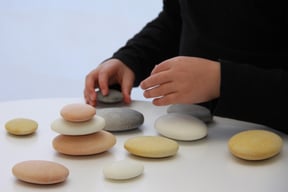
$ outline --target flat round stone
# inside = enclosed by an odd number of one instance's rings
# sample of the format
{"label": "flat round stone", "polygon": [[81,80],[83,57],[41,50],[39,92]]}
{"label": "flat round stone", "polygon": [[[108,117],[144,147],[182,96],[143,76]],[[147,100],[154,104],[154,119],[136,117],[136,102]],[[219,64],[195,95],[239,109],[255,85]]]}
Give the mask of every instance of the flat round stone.
{"label": "flat round stone", "polygon": [[97,91],[97,101],[101,102],[102,103],[113,104],[118,103],[123,101],[123,97],[122,92],[119,91],[115,89],[110,89],[108,95],[104,96],[99,89],[99,91]]}
{"label": "flat round stone", "polygon": [[197,118],[194,117],[190,115],[177,113],[170,113],[165,115],[164,115],[157,118],[154,124],[155,129],[162,135],[169,138],[177,140],[187,141],[191,141],[200,139],[206,136],[207,136],[207,127],[205,123]]}
{"label": "flat round stone", "polygon": [[38,126],[38,123],[35,121],[31,119],[25,118],[14,118],[16,119],[12,119],[7,122],[6,121],[5,127],[7,132],[14,135],[28,135],[33,133],[37,130]]}
{"label": "flat round stone", "polygon": [[232,136],[229,141],[228,144],[229,149],[232,154],[237,157],[246,160],[262,160],[273,157],[274,156],[278,154],[281,150],[283,145],[283,141],[281,137],[278,135],[272,132],[264,130],[250,130],[246,131],[243,131]]}
{"label": "flat round stone", "polygon": [[117,161],[105,167],[104,166],[103,173],[105,177],[105,178],[109,179],[118,180],[125,180],[134,178],[142,174],[144,170],[144,166],[143,165],[139,163],[126,160],[120,160],[122,161]]}
{"label": "flat round stone", "polygon": [[18,179],[25,182],[36,184],[54,184],[58,183],[63,182],[65,181],[69,174],[69,170],[64,166],[61,164],[52,161],[40,160],[27,160],[29,161],[24,161],[17,164],[13,166],[12,171],[13,175]]}
{"label": "flat round stone", "polygon": [[53,146],[54,149],[60,153],[68,155],[92,155],[104,152],[108,150],[113,147],[116,143],[116,137],[112,134],[110,132],[104,131],[103,130],[96,133],[87,135],[77,136],[59,135],[54,138],[52,142]]}
{"label": "flat round stone", "polygon": [[90,120],[96,114],[96,110],[95,107],[92,106],[87,104],[81,103],[74,103],[66,105],[60,110],[60,114],[65,120],[75,122],[80,122]]}
{"label": "flat round stone", "polygon": [[192,104],[172,104],[174,105],[170,105],[167,109],[167,113],[181,113],[188,114],[197,118],[198,118],[204,122],[207,123],[211,122],[213,119],[213,117],[209,109],[200,105]]}
{"label": "flat round stone", "polygon": [[105,128],[105,121],[102,117],[95,115],[91,120],[82,122],[73,122],[67,121],[62,118],[59,118],[53,121],[51,125],[51,129],[56,132],[65,135],[85,135],[98,132],[99,131]]}
{"label": "flat round stone", "polygon": [[99,109],[98,111],[98,115],[104,118],[106,123],[104,129],[104,130],[111,131],[125,131],[135,129],[142,125],[144,121],[144,117],[143,114],[138,111],[128,108],[118,108],[114,107],[112,108],[107,108]]}
{"label": "flat round stone", "polygon": [[158,136],[137,136],[127,140],[124,144],[124,148],[129,152],[134,155],[142,157],[153,158],[162,158],[166,157],[173,156],[177,153],[179,146],[177,142],[173,140],[164,137]]}

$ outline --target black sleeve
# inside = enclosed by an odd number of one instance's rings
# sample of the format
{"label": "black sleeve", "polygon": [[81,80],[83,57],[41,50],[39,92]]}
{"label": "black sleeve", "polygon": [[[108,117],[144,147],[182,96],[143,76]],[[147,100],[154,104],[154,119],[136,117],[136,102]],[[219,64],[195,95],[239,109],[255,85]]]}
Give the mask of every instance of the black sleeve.
{"label": "black sleeve", "polygon": [[156,18],[150,22],[137,34],[134,37],[127,41],[126,45],[119,49],[112,57],[120,60],[135,72],[136,79],[133,86],[138,86],[140,82],[148,76],[155,65],[166,59],[176,56],[178,54],[180,33],[181,27],[181,20],[179,14],[179,5],[177,0],[163,0],[163,9],[160,13],[157,18]]}
{"label": "black sleeve", "polygon": [[283,61],[283,68],[268,69],[258,68],[255,66],[234,63],[227,61],[221,61],[221,95],[216,104],[214,110],[214,115],[252,122],[266,125],[274,129],[288,133],[288,128],[286,120],[287,112],[287,104],[288,74],[284,66],[287,61]]}

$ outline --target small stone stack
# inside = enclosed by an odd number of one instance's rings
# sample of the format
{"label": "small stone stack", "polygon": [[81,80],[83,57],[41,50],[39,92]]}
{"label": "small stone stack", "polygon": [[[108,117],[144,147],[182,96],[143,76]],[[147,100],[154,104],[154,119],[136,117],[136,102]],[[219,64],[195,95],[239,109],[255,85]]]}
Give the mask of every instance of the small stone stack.
{"label": "small stone stack", "polygon": [[54,138],[52,143],[54,149],[60,153],[68,155],[92,155],[104,152],[108,150],[116,144],[116,137],[108,131],[103,130],[105,126],[105,119],[101,117],[96,115],[96,109],[88,104],[76,103],[66,105],[61,109],[60,113],[62,117],[57,119],[52,122],[51,127],[52,130],[60,134]]}

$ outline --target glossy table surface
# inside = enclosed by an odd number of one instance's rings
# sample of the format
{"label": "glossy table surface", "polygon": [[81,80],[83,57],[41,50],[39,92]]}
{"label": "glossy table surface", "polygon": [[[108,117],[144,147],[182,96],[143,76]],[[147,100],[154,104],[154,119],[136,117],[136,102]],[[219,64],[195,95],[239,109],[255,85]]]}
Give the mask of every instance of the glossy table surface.
{"label": "glossy table surface", "polygon": [[[116,107],[128,107],[140,111],[145,116],[144,124],[136,130],[118,133],[114,133],[117,139],[116,145],[107,152],[89,156],[70,156],[57,153],[52,146],[52,139],[59,134],[51,130],[50,125],[53,120],[60,117],[59,111],[64,105],[77,102],[85,102],[79,98],[55,98],[51,99],[36,99],[0,102],[0,123],[2,128],[0,132],[0,189],[7,192],[18,191],[59,191],[76,192],[83,191],[87,192],[104,191],[111,192],[115,191],[156,192],[194,191],[201,192],[249,191],[258,192],[286,192],[288,188],[288,165],[288,139],[287,135],[277,132],[284,140],[284,146],[280,154],[268,160],[251,162],[238,159],[231,155],[227,147],[227,142],[231,136],[241,131],[249,129],[270,129],[260,125],[223,118],[214,117],[214,122],[208,125],[208,136],[201,140],[190,142],[178,142],[180,147],[176,156],[162,159],[151,159],[136,157],[128,153],[123,146],[124,142],[131,137],[141,135],[158,135],[154,128],[154,119],[166,114],[167,107],[155,107],[148,101],[133,101],[131,105],[116,105]],[[54,161],[65,165],[71,172],[64,183],[53,185],[38,185],[25,183],[18,180],[12,175],[11,168],[20,161],[38,159]],[[103,167],[115,161],[125,159],[139,162],[144,165],[144,173],[135,179],[123,181],[114,181],[105,179],[102,172]],[[4,126],[7,121],[17,117],[22,117],[34,119],[38,122],[39,126],[35,134],[27,136],[14,136],[7,133]],[[96,110],[106,106],[98,106]]]}

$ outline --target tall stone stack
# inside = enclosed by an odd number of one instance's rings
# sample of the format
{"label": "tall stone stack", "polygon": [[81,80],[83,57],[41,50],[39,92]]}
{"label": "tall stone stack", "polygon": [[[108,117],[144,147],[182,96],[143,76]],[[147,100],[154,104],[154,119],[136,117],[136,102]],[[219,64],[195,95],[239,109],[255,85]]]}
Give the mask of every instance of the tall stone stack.
{"label": "tall stone stack", "polygon": [[60,134],[54,138],[52,142],[53,147],[57,152],[68,155],[72,155],[76,156],[83,155],[92,155],[104,152],[108,150],[113,147],[116,143],[116,137],[111,133],[107,131],[103,130],[105,126],[105,118],[96,115],[96,109],[88,104],[78,103],[73,103],[64,106],[60,111],[61,117],[55,120],[51,123],[51,129]]}

